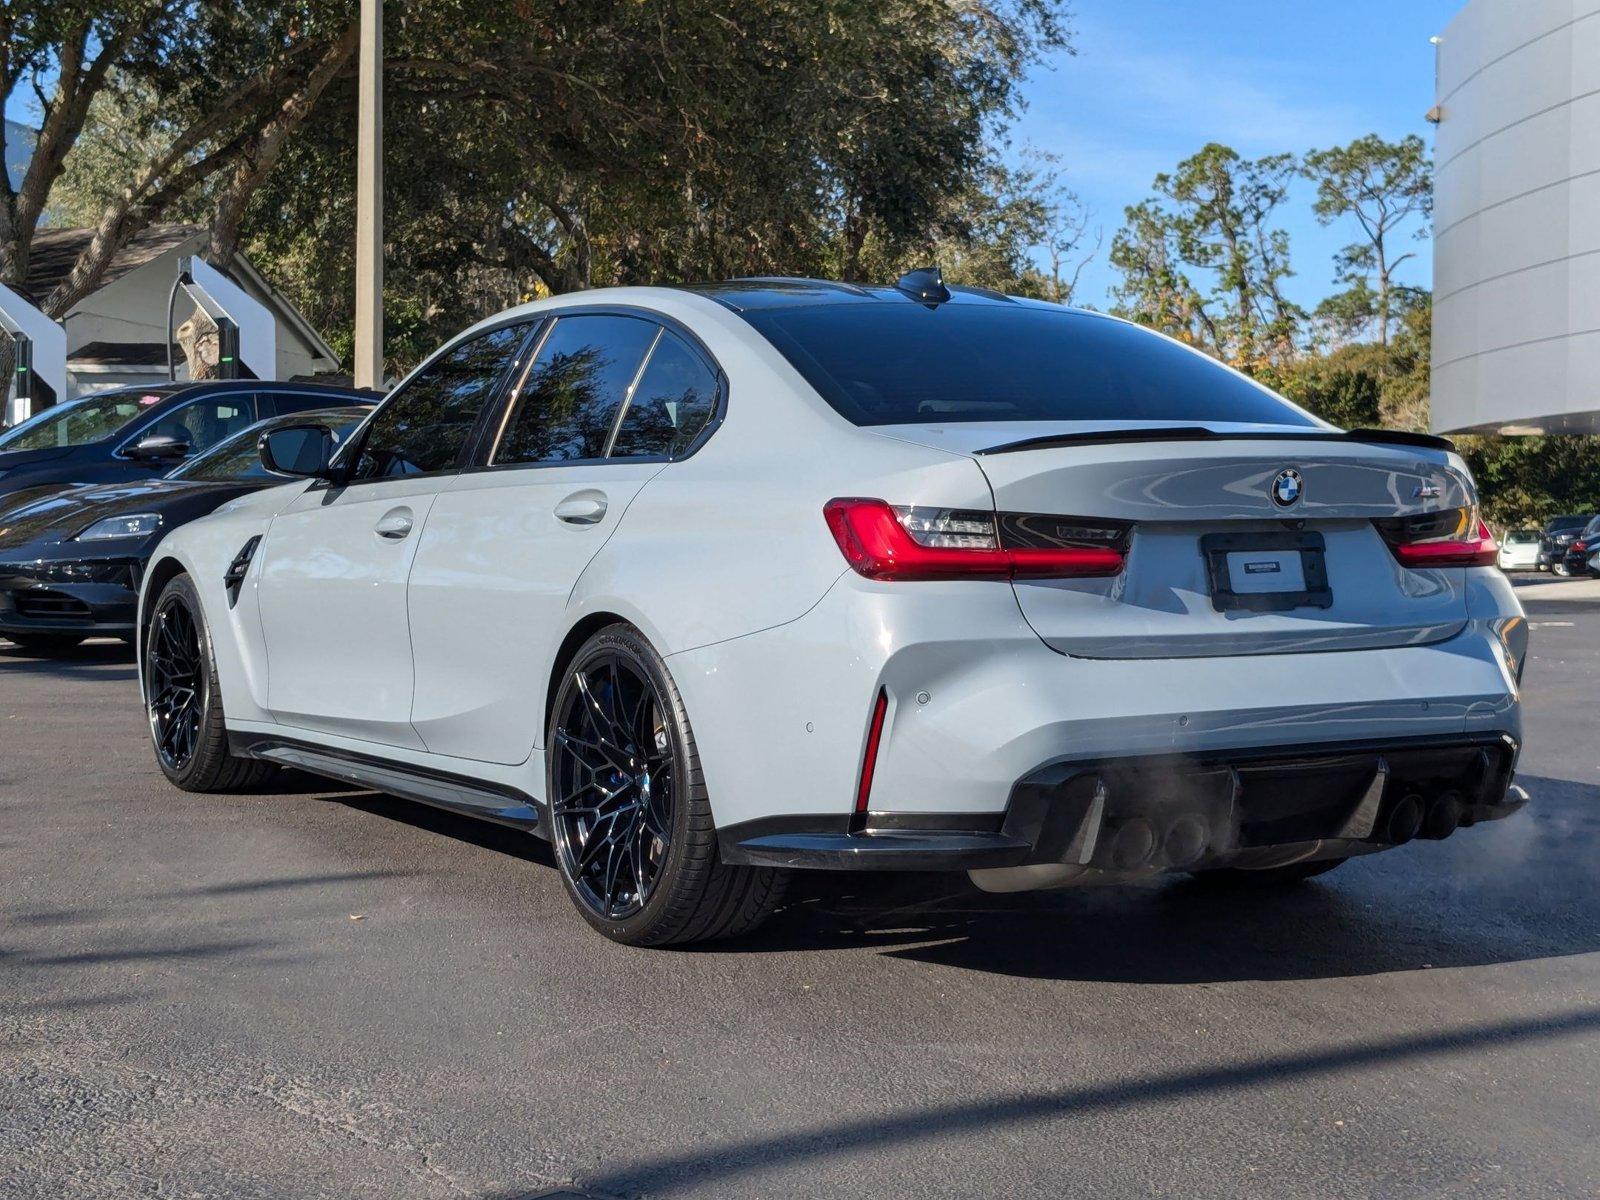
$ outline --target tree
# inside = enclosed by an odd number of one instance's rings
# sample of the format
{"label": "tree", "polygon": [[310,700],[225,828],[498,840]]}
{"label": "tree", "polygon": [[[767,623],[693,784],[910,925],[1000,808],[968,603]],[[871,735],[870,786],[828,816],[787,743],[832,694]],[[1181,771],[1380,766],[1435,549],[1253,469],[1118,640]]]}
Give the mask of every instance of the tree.
{"label": "tree", "polygon": [[[1273,225],[1274,214],[1287,198],[1287,181],[1296,166],[1291,155],[1275,155],[1252,161],[1214,142],[1153,183],[1158,196],[1127,210],[1128,222],[1114,244],[1112,260],[1125,277],[1117,292],[1119,302],[1132,318],[1177,331],[1248,372],[1258,372],[1294,359],[1304,312],[1283,294],[1282,284],[1291,274],[1287,233]],[[1209,292],[1201,293],[1195,279],[1209,282]]]}
{"label": "tree", "polygon": [[[760,274],[817,274],[877,278],[934,254],[959,278],[1018,287],[1055,198],[1041,182],[1000,168],[994,150],[1027,63],[1067,39],[1054,0],[750,0],[487,4],[479,0],[444,0],[400,10],[387,35],[386,338],[392,369],[401,369],[468,321],[533,296],[611,284],[688,281]],[[340,346],[350,321],[350,213],[328,197],[347,195],[353,171],[348,81],[335,82],[258,193],[245,221],[248,252]]]}
{"label": "tree", "polygon": [[0,280],[16,283],[27,275],[34,239],[59,180],[68,171],[96,103],[115,95],[143,95],[149,99],[123,148],[122,171],[104,188],[89,243],[49,295],[37,298],[43,311],[58,319],[99,285],[112,259],[141,229],[166,217],[214,178],[224,181],[217,194],[212,250],[225,264],[238,249],[238,216],[327,87],[350,64],[358,30],[350,5],[342,0],[238,6],[193,0],[30,0],[0,7],[0,100],[7,102],[22,88],[32,92],[41,125],[20,187],[0,172]]}
{"label": "tree", "polygon": [[1310,152],[1302,164],[1302,173],[1318,185],[1313,210],[1323,226],[1352,216],[1361,229],[1363,239],[1344,248],[1335,259],[1341,278],[1351,289],[1327,302],[1329,313],[1347,326],[1375,323],[1379,344],[1387,346],[1393,326],[1396,269],[1414,256],[1414,252],[1397,253],[1396,242],[1415,217],[1422,220],[1411,236],[1417,240],[1429,236],[1427,222],[1432,210],[1431,164],[1421,138],[1412,134],[1394,143],[1371,133],[1341,147]]}

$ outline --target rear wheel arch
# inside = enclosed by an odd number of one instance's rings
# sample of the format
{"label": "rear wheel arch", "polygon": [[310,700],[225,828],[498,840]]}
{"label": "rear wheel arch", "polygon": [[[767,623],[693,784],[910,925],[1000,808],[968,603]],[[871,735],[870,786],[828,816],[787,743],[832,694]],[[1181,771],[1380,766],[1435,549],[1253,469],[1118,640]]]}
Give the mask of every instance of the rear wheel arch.
{"label": "rear wheel arch", "polygon": [[554,704],[567,668],[590,637],[609,626],[621,624],[636,628],[633,622],[613,611],[597,611],[585,615],[569,629],[554,657],[546,683],[538,737],[543,738],[550,725]]}

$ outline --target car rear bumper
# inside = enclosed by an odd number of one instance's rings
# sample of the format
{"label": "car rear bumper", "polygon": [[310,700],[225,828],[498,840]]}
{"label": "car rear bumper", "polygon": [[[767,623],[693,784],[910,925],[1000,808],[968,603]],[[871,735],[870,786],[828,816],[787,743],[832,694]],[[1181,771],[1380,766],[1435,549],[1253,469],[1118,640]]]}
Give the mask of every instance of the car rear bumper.
{"label": "car rear bumper", "polygon": [[0,633],[62,633],[89,636],[126,636],[134,632],[138,582],[143,565],[136,560],[92,560],[77,562],[0,563]]}
{"label": "car rear bumper", "polygon": [[1075,869],[1055,881],[1118,879],[1158,873],[1234,866],[1255,867],[1376,852],[1421,837],[1441,840],[1463,827],[1512,815],[1528,801],[1525,793],[1511,784],[1519,745],[1508,733],[1448,738],[1418,738],[1122,758],[1052,764],[1016,781],[1004,811],[996,814],[904,814],[869,812],[853,818],[781,817],[752,820],[719,832],[723,861],[748,865],[846,870],[994,870],[1045,865]]}

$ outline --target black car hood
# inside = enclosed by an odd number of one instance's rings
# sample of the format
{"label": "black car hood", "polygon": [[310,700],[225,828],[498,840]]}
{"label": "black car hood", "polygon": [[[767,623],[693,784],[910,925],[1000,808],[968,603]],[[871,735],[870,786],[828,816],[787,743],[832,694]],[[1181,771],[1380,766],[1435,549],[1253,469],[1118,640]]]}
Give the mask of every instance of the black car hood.
{"label": "black car hood", "polygon": [[[163,515],[161,535],[178,525],[205,515],[231,498],[269,485],[262,481],[165,480],[160,478],[119,484],[101,484],[75,487],[28,499],[18,506],[5,506],[0,512],[0,557],[24,547],[35,548],[66,542],[91,524],[106,518],[135,513],[152,512]],[[140,538],[88,543],[80,548],[85,555],[125,554],[153,539]]]}

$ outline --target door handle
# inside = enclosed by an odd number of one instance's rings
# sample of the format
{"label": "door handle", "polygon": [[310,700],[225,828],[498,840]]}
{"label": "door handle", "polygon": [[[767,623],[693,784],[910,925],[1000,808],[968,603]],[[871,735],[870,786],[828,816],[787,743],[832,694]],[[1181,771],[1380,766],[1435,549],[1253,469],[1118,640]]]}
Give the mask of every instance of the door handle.
{"label": "door handle", "polygon": [[413,516],[410,509],[402,507],[388,511],[377,523],[374,528],[376,535],[391,540],[402,540],[410,534],[413,528]]}
{"label": "door handle", "polygon": [[607,509],[607,501],[602,493],[592,490],[572,494],[561,501],[554,510],[555,516],[565,523],[576,525],[592,525],[600,522],[605,516]]}

